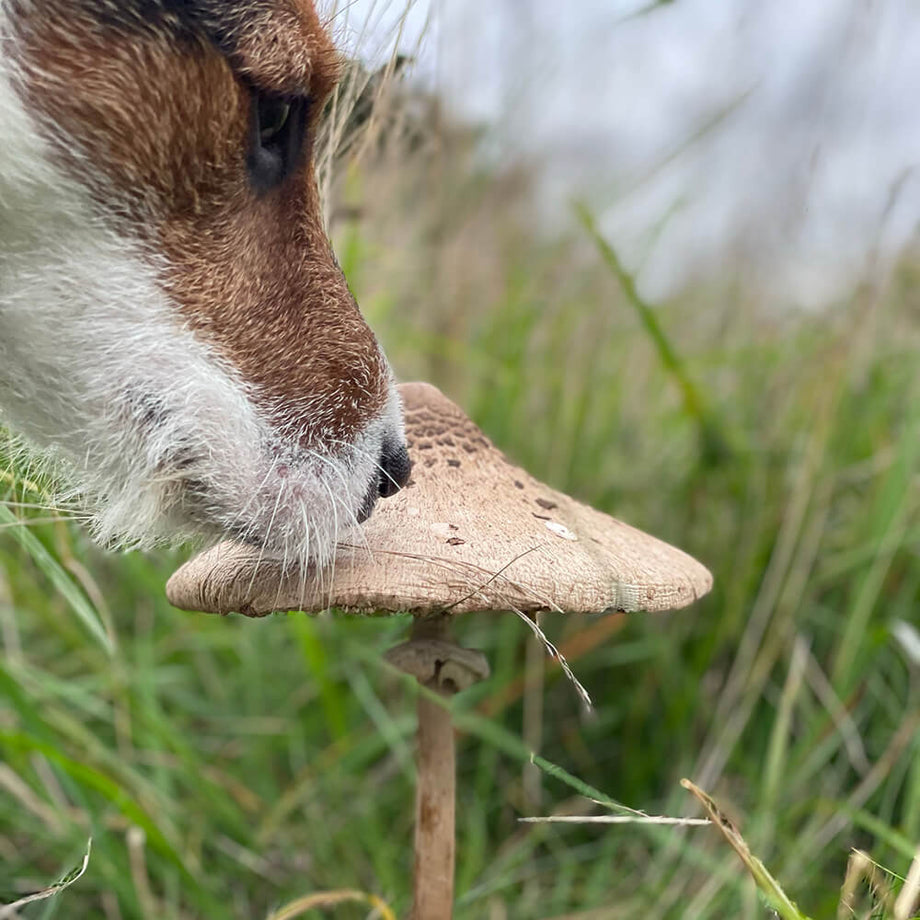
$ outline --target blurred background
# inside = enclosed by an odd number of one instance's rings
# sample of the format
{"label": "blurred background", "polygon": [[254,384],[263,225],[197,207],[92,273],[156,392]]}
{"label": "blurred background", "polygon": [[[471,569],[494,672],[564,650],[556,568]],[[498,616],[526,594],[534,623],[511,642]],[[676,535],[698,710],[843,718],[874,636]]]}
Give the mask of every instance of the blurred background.
{"label": "blurred background", "polygon": [[[465,616],[457,634],[489,655],[494,677],[457,700],[470,728],[459,736],[458,919],[773,917],[736,857],[711,829],[527,826],[521,815],[601,813],[576,780],[649,814],[697,815],[679,780],[686,775],[711,793],[809,917],[888,916],[920,841],[920,247],[919,8],[908,0],[553,2],[329,0],[323,10],[355,64],[329,108],[318,165],[332,237],[350,283],[401,379],[427,378],[460,402],[501,448],[542,480],[682,547],[713,569],[714,593],[690,609],[666,616],[549,617],[541,623],[596,701],[592,714],[515,616]],[[407,625],[334,616],[217,619],[180,613],[166,605],[162,584],[185,553],[113,556],[90,546],[79,527],[42,507],[47,494],[10,460],[0,480],[0,901],[49,884],[78,862],[93,836],[88,872],[59,898],[23,909],[23,918],[261,918],[301,894],[345,888],[377,893],[402,917],[410,900],[414,704],[409,688],[381,666],[381,653],[401,639]],[[870,855],[848,911],[836,913],[853,847]],[[369,908],[348,906],[304,916],[368,917]],[[529,763],[534,750],[568,775]]]}

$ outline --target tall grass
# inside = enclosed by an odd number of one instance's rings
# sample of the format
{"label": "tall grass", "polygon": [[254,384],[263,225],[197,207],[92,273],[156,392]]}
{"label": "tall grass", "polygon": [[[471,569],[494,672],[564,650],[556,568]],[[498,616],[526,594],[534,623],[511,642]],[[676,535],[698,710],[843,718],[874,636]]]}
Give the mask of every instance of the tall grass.
{"label": "tall grass", "polygon": [[[904,877],[920,837],[920,663],[895,636],[896,623],[918,624],[920,385],[917,261],[908,257],[883,286],[871,279],[829,314],[766,316],[728,270],[653,308],[655,322],[705,406],[706,425],[731,449],[711,453],[694,412],[626,286],[582,226],[562,218],[554,232],[532,233],[525,175],[477,172],[463,142],[434,154],[350,170],[340,184],[335,236],[349,279],[402,379],[424,376],[454,395],[502,448],[550,483],[685,548],[713,568],[716,587],[709,599],[673,616],[547,617],[544,624],[598,704],[590,717],[552,666],[543,675],[542,754],[558,767],[530,783],[522,713],[534,690],[523,678],[527,632],[514,616],[469,616],[457,624],[464,641],[487,651],[494,677],[460,700],[458,918],[757,918],[771,915],[734,855],[711,830],[520,825],[522,814],[594,810],[566,776],[649,813],[694,814],[679,778],[688,776],[715,796],[792,899],[811,917],[834,917],[852,846]],[[12,528],[10,518],[47,517],[20,478],[9,476],[0,537],[0,902],[53,883],[94,843],[86,874],[57,897],[22,909],[27,918],[257,918],[306,894],[343,890],[373,893],[403,917],[411,894],[412,688],[381,666],[381,653],[402,637],[405,623],[330,616],[277,616],[260,621],[188,615],[167,606],[162,587],[179,554],[106,556],[67,521]],[[366,917],[371,907],[343,903],[334,916]]]}

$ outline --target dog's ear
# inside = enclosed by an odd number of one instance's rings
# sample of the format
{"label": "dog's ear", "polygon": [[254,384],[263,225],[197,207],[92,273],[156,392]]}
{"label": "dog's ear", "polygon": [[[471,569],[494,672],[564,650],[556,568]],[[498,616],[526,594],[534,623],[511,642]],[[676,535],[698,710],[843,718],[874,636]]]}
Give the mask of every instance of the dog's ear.
{"label": "dog's ear", "polygon": [[163,0],[167,10],[206,34],[228,58],[236,71],[261,88],[282,94],[298,95],[309,94],[316,98],[325,98],[339,77],[342,60],[317,14],[312,0]]}

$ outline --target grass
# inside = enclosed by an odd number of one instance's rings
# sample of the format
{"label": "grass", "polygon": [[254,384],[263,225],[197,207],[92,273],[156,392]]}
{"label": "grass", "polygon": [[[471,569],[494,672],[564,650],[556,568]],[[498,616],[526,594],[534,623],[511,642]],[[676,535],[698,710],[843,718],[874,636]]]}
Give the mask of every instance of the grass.
{"label": "grass", "polygon": [[[714,570],[713,595],[685,612],[657,617],[548,618],[542,623],[596,701],[589,717],[555,667],[525,668],[528,631],[513,615],[466,617],[458,626],[465,642],[487,651],[494,677],[457,701],[459,741],[458,918],[766,918],[773,915],[737,857],[712,828],[526,825],[516,819],[527,814],[596,813],[601,796],[653,814],[700,814],[678,781],[685,775],[712,795],[803,915],[835,918],[852,848],[867,852],[878,876],[853,876],[852,916],[893,916],[877,889],[884,882],[896,896],[920,842],[920,664],[894,636],[896,623],[917,624],[920,583],[920,384],[917,261],[907,256],[883,287],[868,282],[829,314],[764,316],[733,272],[705,279],[671,302],[648,306],[628,270],[576,224],[538,240],[520,197],[500,196],[519,179],[468,169],[462,151],[453,160],[423,159],[408,178],[382,164],[378,174],[351,171],[339,195],[361,203],[363,218],[338,221],[335,231],[348,276],[402,378],[429,378],[458,398],[498,444],[543,479],[689,550]],[[0,510],[0,902],[49,886],[78,864],[93,838],[86,874],[55,897],[23,908],[25,918],[259,918],[338,896],[334,917],[367,917],[372,894],[401,918],[410,896],[413,688],[382,665],[382,652],[403,638],[405,622],[283,615],[260,621],[188,615],[167,606],[162,585],[182,554],[108,555],[90,545],[77,525],[63,521],[15,527],[13,518],[47,517],[22,477],[7,476]],[[543,706],[540,772],[535,781],[522,723],[538,692]],[[420,186],[432,189],[432,207],[414,209]]]}

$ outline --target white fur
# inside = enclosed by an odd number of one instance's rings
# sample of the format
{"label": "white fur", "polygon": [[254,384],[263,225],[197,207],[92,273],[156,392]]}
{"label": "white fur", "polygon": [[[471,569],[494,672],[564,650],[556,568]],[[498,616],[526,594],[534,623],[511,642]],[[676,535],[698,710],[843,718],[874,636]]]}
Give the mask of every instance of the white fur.
{"label": "white fur", "polygon": [[[110,544],[142,546],[195,533],[236,533],[265,543],[267,553],[300,563],[329,561],[339,531],[352,523],[375,476],[384,436],[403,442],[400,406],[391,380],[387,409],[351,444],[333,444],[321,454],[303,455],[280,438],[254,405],[237,375],[176,319],[178,315],[158,285],[156,259],[106,224],[83,186],[52,163],[48,145],[25,109],[14,85],[5,1],[0,0],[0,408],[6,420],[40,449],[67,459],[81,500],[94,512],[96,536]],[[190,509],[180,481],[200,482],[208,498]]]}

